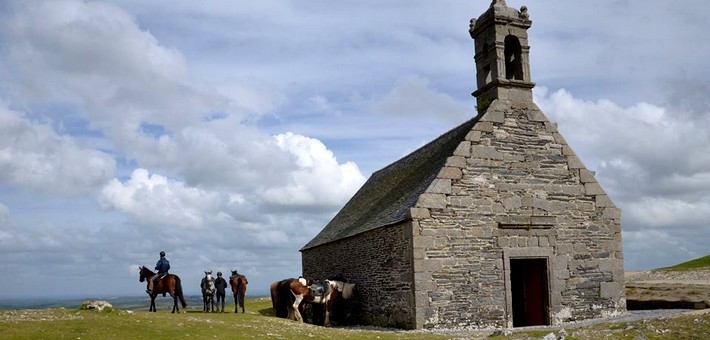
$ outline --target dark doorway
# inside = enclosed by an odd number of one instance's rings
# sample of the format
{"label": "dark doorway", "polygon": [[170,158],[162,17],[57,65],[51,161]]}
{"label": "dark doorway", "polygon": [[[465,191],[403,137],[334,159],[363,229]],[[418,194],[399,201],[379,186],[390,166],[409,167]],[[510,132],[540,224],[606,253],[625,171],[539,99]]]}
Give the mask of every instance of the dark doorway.
{"label": "dark doorway", "polygon": [[548,308],[548,284],[547,261],[544,257],[534,259],[510,259],[511,288],[513,316],[513,326],[517,327],[539,325],[549,325]]}

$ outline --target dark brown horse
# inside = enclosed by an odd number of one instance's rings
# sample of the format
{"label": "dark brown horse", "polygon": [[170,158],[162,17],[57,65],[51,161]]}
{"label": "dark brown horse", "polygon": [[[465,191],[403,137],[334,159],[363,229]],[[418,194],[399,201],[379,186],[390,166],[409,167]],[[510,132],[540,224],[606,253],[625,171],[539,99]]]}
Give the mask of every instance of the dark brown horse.
{"label": "dark brown horse", "polygon": [[233,294],[235,302],[235,313],[238,313],[238,307],[241,307],[243,313],[245,313],[244,305],[245,295],[247,287],[248,281],[246,276],[239,274],[234,269],[230,278],[230,284]]}
{"label": "dark brown horse", "polygon": [[[180,278],[177,275],[169,274],[155,281],[152,292],[149,295],[151,299],[151,303],[149,311],[156,312],[155,301],[156,295],[169,293],[174,301],[172,313],[179,312],[179,309],[177,301],[179,298],[183,308],[187,307],[183,294]],[[140,283],[148,280],[156,274],[144,266],[139,267]]]}
{"label": "dark brown horse", "polygon": [[297,321],[304,322],[299,308],[304,298],[309,298],[309,288],[306,279],[302,278],[289,278],[271,284],[270,289],[272,304],[277,317],[292,319]]}

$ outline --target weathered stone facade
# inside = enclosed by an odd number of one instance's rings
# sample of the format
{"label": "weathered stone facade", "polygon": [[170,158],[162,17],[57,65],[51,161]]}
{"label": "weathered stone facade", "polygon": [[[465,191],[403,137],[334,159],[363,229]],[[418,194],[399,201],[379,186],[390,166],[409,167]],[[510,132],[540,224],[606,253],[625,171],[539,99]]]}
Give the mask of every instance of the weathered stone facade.
{"label": "weathered stone facade", "polygon": [[302,249],[304,276],[325,277],[340,273],[359,286],[361,306],[354,313],[358,322],[406,328],[495,328],[534,325],[558,325],[567,322],[614,315],[625,311],[620,211],[549,120],[532,101],[526,29],[531,25],[526,9],[517,10],[507,7],[503,0],[494,0],[487,12],[472,22],[470,32],[476,44],[479,115],[373,175],[350,201],[317,236]]}
{"label": "weathered stone facade", "polygon": [[624,311],[623,288],[623,262],[619,211],[555,128],[533,102],[516,102],[496,100],[448,160],[447,165],[415,206],[419,218],[413,220],[413,228],[417,326],[428,328],[470,326],[479,328],[496,327],[512,327],[510,273],[510,258],[540,258],[547,262],[549,307],[548,324],[559,324],[570,321],[608,316]]}
{"label": "weathered stone facade", "polygon": [[357,284],[358,289],[356,311],[346,311],[354,317],[347,322],[364,324],[387,325],[403,328],[414,328],[414,291],[412,239],[412,225],[409,221],[397,225],[380,228],[359,234],[350,238],[323,245],[313,251],[303,252],[303,276],[315,278],[327,278],[340,272],[350,281]]}

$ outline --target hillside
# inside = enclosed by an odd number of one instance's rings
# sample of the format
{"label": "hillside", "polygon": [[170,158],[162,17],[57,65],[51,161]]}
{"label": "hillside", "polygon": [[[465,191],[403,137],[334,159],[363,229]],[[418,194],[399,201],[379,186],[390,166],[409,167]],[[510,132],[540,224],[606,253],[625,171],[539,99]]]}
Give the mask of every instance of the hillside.
{"label": "hillside", "polygon": [[706,256],[696,259],[681,263],[673,266],[656,269],[657,270],[675,271],[690,270],[697,269],[710,268],[710,255],[706,255]]}

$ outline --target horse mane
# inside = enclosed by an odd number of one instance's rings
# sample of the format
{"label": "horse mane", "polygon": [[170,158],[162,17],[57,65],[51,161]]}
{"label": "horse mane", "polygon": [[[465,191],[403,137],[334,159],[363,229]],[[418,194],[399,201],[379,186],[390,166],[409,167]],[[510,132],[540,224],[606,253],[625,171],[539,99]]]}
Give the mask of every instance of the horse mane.
{"label": "horse mane", "polygon": [[152,276],[153,275],[155,275],[155,273],[146,267],[145,266],[141,266],[141,271],[145,270],[146,271]]}

